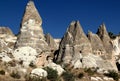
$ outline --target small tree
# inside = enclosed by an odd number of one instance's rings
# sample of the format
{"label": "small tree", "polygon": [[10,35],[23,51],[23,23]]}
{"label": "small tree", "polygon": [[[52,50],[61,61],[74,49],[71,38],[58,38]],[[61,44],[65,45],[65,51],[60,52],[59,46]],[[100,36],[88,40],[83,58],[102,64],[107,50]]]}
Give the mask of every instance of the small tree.
{"label": "small tree", "polygon": [[52,69],[53,68],[45,67],[47,68],[43,68],[47,71],[48,75],[47,78],[51,81],[56,81],[58,78],[58,72],[57,71]]}
{"label": "small tree", "polygon": [[64,81],[75,81],[75,76],[71,73],[67,71],[62,74]]}
{"label": "small tree", "polygon": [[120,80],[119,79],[119,75],[116,71],[112,70],[110,70],[109,73],[105,73],[104,75],[112,78],[116,81]]}
{"label": "small tree", "polygon": [[20,74],[18,72],[14,72],[14,71],[9,75],[14,78],[19,79],[21,78]]}
{"label": "small tree", "polygon": [[5,75],[5,71],[4,70],[0,70],[0,74],[3,75]]}

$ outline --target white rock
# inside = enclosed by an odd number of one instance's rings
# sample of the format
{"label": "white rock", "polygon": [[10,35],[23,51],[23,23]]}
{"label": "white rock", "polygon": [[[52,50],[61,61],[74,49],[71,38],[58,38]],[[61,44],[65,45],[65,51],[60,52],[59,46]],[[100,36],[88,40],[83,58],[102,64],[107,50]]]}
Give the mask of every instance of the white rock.
{"label": "white rock", "polygon": [[78,61],[72,61],[72,65],[74,66],[74,69],[78,68],[82,68],[82,62],[81,64],[80,60],[76,60]]}
{"label": "white rock", "polygon": [[47,75],[48,75],[46,71],[40,68],[35,68],[37,69],[33,69],[31,73],[31,76],[34,76],[42,78],[43,77],[47,77]]}
{"label": "white rock", "polygon": [[113,78],[103,77],[103,79],[107,81],[112,81],[110,80],[114,81]]}
{"label": "white rock", "polygon": [[47,67],[49,67],[57,71],[59,76],[60,75],[64,72],[64,70],[61,66],[56,64],[52,62],[51,62],[49,63],[48,63]]}
{"label": "white rock", "polygon": [[34,49],[30,47],[21,47],[17,49],[16,49],[13,54],[13,55],[15,59],[15,60],[19,61],[23,61],[23,63],[24,67],[28,67],[31,62],[35,62],[36,60],[36,56],[38,55],[35,49]]}
{"label": "white rock", "polygon": [[96,61],[93,56],[94,55],[86,55],[88,56],[84,56],[82,60],[83,65],[83,69],[84,68],[88,67],[87,68],[93,67],[97,67],[97,65]]}
{"label": "white rock", "polygon": [[95,78],[99,80],[99,81],[103,81],[102,78],[98,77]]}
{"label": "white rock", "polygon": [[13,60],[9,57],[9,55],[8,57],[6,53],[0,53],[1,60],[4,62],[8,62]]}
{"label": "white rock", "polygon": [[91,81],[100,81],[95,77],[91,77]]}

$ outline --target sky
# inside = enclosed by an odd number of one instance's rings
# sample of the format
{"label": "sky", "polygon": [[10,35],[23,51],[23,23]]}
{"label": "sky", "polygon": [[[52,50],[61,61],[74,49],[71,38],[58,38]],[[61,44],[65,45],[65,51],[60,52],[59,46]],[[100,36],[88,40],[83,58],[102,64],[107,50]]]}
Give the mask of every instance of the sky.
{"label": "sky", "polygon": [[[43,21],[42,27],[44,31],[45,35],[46,33],[50,33],[54,38],[62,38],[65,33],[71,22],[75,20],[79,20],[82,27],[85,33],[87,34],[88,31],[93,31],[91,32],[96,33],[99,26],[104,22],[109,32],[113,32],[114,34],[118,34],[120,31],[120,0],[34,0],[35,5],[38,10]],[[29,0],[0,0],[0,26],[3,26],[8,27],[12,30],[14,34],[16,34],[18,33],[20,29],[20,25],[21,21],[26,5]]]}

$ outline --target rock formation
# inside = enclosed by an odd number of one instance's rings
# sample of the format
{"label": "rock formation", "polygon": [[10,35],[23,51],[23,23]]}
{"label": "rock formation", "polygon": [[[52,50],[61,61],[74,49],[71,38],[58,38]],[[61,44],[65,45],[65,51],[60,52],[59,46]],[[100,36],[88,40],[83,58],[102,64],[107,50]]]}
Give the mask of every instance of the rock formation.
{"label": "rock formation", "polygon": [[88,35],[88,37],[90,41],[92,48],[93,55],[94,54],[100,56],[104,56],[106,53],[103,43],[97,34],[95,34],[91,32],[89,32]]}
{"label": "rock formation", "polygon": [[[120,67],[120,64],[120,36],[117,36],[116,39],[110,39],[110,38],[106,29],[105,24],[102,24],[98,30],[96,35],[91,32],[88,33],[88,38],[84,33],[79,21],[72,21],[70,25],[62,39],[53,39],[51,35],[49,34],[48,33],[45,37],[44,35],[42,27],[42,20],[34,4],[33,0],[30,0],[27,5],[21,22],[21,26],[20,31],[17,37],[13,34],[9,28],[5,27],[0,27],[0,62],[3,62],[4,66],[7,68],[6,73],[8,69],[9,70],[11,71],[16,70],[17,72],[16,68],[21,72],[27,73],[27,70],[31,70],[31,74],[29,75],[34,76],[45,77],[48,75],[46,71],[41,68],[47,67],[51,68],[57,71],[59,76],[60,75],[65,71],[63,68],[66,64],[70,65],[70,69],[71,68],[73,67],[76,71],[76,68],[93,68],[98,71],[96,72],[102,73],[109,70],[113,70],[117,71],[116,65],[116,61]],[[16,66],[13,67],[9,66],[10,67],[6,67],[8,62],[15,62],[12,64]],[[31,63],[37,67],[37,68],[34,69],[29,67]],[[97,79],[91,76],[91,80],[101,80],[98,76]],[[59,63],[59,61],[62,66],[61,66],[53,62],[54,61]],[[12,56],[8,55],[11,54]],[[120,69],[120,68],[119,66],[118,69]]]}
{"label": "rock formation", "polygon": [[55,51],[57,49],[57,45],[52,36],[48,33],[48,34],[45,35],[46,41],[47,42],[49,47],[50,47],[51,51]]}
{"label": "rock formation", "polygon": [[73,60],[76,60],[81,58],[81,54],[84,55],[86,55],[92,52],[91,45],[88,39],[84,33],[80,24],[79,21],[73,21],[70,25],[68,29],[67,30],[67,31],[61,41],[60,46],[59,52],[58,61],[60,61],[64,63],[69,63]]}
{"label": "rock formation", "polygon": [[16,46],[15,46],[16,48],[25,46],[29,46],[36,49],[39,54],[40,52],[43,51],[49,50],[48,45],[45,40],[44,33],[43,35],[43,30],[41,26],[42,24],[42,20],[36,8],[35,7],[35,6],[33,1],[29,1],[29,2],[26,7],[23,18],[21,23],[21,27],[20,32],[18,36],[17,43],[16,41]]}
{"label": "rock formation", "polygon": [[0,27],[0,52],[11,52],[11,51],[14,47],[14,45],[16,41],[17,38],[16,37],[8,27]]}
{"label": "rock formation", "polygon": [[106,28],[105,24],[102,24],[99,28],[97,32],[98,35],[102,41],[105,49],[106,50],[105,59],[111,59],[112,58],[112,54],[113,48],[111,43],[110,42],[111,40],[106,29]]}

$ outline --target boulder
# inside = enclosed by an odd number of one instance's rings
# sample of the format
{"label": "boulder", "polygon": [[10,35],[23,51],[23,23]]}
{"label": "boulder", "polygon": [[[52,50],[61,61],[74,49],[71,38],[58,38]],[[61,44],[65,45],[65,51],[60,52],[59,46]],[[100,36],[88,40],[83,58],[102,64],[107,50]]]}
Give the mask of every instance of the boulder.
{"label": "boulder", "polygon": [[32,70],[30,75],[32,76],[30,77],[38,77],[42,78],[43,77],[47,77],[48,74],[47,73],[44,69],[40,68],[36,68]]}
{"label": "boulder", "polygon": [[64,72],[64,69],[59,65],[51,61],[53,60],[49,59],[48,61],[48,65],[47,63],[46,67],[52,68],[52,69],[57,71],[59,76],[60,75]]}

